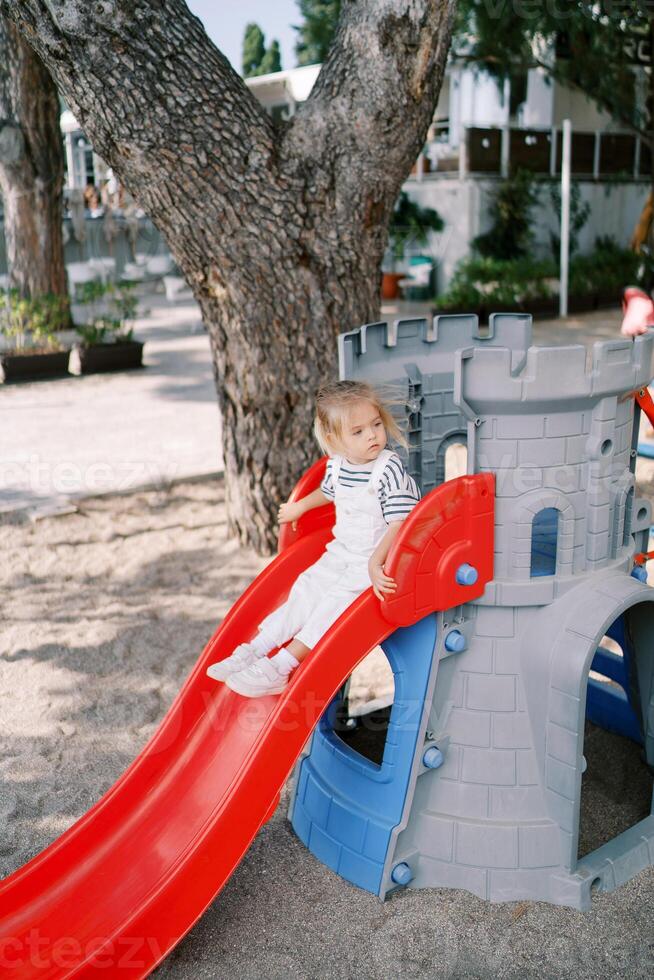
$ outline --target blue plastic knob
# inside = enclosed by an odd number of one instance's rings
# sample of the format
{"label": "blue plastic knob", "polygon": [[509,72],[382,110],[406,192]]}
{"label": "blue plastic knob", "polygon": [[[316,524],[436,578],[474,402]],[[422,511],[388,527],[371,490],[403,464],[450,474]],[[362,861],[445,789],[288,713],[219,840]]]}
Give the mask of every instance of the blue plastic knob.
{"label": "blue plastic knob", "polygon": [[413,877],[413,874],[408,864],[404,862],[401,862],[394,867],[391,876],[393,882],[399,885],[405,886],[409,884]]}
{"label": "blue plastic knob", "polygon": [[431,746],[423,753],[423,764],[430,769],[438,769],[444,763],[444,756],[440,749],[435,746]]}
{"label": "blue plastic knob", "polygon": [[446,635],[444,643],[445,649],[450,652],[459,653],[464,651],[467,645],[465,636],[458,630],[452,630]]}
{"label": "blue plastic knob", "polygon": [[647,572],[644,566],[635,566],[631,572],[631,576],[641,582],[646,583],[647,581]]}
{"label": "blue plastic knob", "polygon": [[461,585],[468,586],[474,585],[478,579],[478,571],[472,566],[470,564],[464,563],[456,570],[456,582]]}

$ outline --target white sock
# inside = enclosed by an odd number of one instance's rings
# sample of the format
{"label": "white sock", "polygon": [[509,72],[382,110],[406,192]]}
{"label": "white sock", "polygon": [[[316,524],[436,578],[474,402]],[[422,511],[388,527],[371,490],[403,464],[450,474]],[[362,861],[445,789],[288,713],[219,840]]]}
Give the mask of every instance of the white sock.
{"label": "white sock", "polygon": [[265,656],[273,650],[278,645],[273,641],[269,641],[262,632],[260,632],[247,644],[256,657],[261,657]]}
{"label": "white sock", "polygon": [[293,670],[299,666],[299,661],[285,648],[281,648],[277,654],[269,660],[275,667],[278,672],[283,676],[287,676]]}

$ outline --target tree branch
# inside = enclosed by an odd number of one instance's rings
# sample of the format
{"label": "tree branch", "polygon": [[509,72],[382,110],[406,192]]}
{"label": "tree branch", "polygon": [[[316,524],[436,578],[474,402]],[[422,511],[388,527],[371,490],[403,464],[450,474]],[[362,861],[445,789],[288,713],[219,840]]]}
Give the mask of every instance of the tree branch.
{"label": "tree branch", "polygon": [[410,4],[403,0],[351,0],[342,4],[338,31],[309,98],[299,109],[284,139],[283,153],[324,162],[330,147],[340,144],[341,159],[333,161],[337,169],[355,169],[374,186],[384,189],[396,196],[398,173],[403,181],[424,140],[441,84],[454,23],[456,0],[417,0]]}

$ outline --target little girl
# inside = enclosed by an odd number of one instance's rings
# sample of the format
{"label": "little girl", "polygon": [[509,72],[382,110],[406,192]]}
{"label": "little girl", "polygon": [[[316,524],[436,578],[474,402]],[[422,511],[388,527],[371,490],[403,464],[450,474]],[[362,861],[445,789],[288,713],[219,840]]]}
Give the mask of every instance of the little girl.
{"label": "little girl", "polygon": [[[297,577],[286,602],[260,623],[258,634],[251,642],[239,645],[230,657],[208,667],[207,674],[243,696],[255,697],[283,692],[291,673],[350,604],[371,585],[378,599],[396,590],[396,583],[384,573],[384,562],[402,523],[419,499],[419,491],[396,453],[386,449],[388,436],[405,445],[404,438],[390,412],[371,385],[357,381],[342,381],[322,386],[317,395],[314,430],[319,446],[330,456],[321,487],[299,501],[281,504],[278,514],[280,523],[296,522],[306,511],[334,500],[336,511],[334,535],[320,559]],[[279,652],[269,659],[266,655],[279,646]]]}

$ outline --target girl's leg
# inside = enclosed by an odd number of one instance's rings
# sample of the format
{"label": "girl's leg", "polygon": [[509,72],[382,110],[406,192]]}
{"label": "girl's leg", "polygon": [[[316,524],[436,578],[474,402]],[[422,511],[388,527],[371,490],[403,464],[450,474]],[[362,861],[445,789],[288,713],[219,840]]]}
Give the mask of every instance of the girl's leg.
{"label": "girl's leg", "polygon": [[365,568],[349,567],[332,582],[331,586],[323,589],[317,602],[314,600],[300,628],[294,631],[294,638],[276,655],[272,659],[272,663],[288,672],[304,660],[316,644],[340,616],[370,585],[370,581],[366,564]]}
{"label": "girl's leg", "polygon": [[[210,665],[206,673],[215,680],[223,681],[235,674],[248,668],[265,657],[274,649],[280,647],[302,627],[316,601],[316,596],[320,596],[330,589],[343,573],[343,564],[326,552],[319,560],[303,572],[296,580],[285,603],[272,612],[259,626],[259,633],[248,643],[239,645],[228,658]],[[290,655],[275,663],[288,674],[309,651],[303,644],[296,642]]]}
{"label": "girl's leg", "polygon": [[[327,552],[315,563],[303,572],[296,580],[285,603],[265,618],[259,626],[259,633],[254,642],[260,641],[268,646],[267,653],[283,644],[300,631],[321,597],[330,592],[342,577],[345,570],[345,565]],[[307,653],[302,651],[301,646],[296,647],[302,659]]]}
{"label": "girl's leg", "polygon": [[296,639],[294,639],[286,644],[285,648],[299,663],[302,662],[311,651],[311,649],[303,643]]}
{"label": "girl's leg", "polygon": [[354,578],[350,575],[344,578],[339,586],[334,586],[314,607],[297,635],[269,660],[265,658],[229,678],[226,683],[235,691],[245,696],[254,697],[278,693],[283,690],[292,671],[310,654],[311,650],[330,627],[367,586],[365,579]]}
{"label": "girl's leg", "polygon": [[318,602],[314,604],[301,629],[294,633],[294,640],[302,647],[312,649],[342,614],[371,584],[366,561],[349,564],[330,588],[323,591]]}

